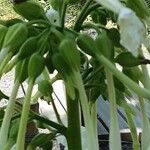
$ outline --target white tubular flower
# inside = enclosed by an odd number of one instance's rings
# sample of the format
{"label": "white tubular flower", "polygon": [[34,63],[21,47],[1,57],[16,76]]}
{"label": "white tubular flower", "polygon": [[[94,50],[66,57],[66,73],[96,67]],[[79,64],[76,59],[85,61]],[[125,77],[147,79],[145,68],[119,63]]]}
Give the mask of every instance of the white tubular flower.
{"label": "white tubular flower", "polygon": [[141,44],[145,42],[146,36],[146,30],[143,24],[135,14],[132,10],[125,7],[120,11],[118,19],[118,23],[120,27],[120,31],[121,39],[120,43],[127,49],[135,56],[139,55],[138,54],[138,49]]}
{"label": "white tubular flower", "polygon": [[146,37],[146,30],[143,23],[140,20],[131,9],[128,8],[121,4],[122,3],[118,0],[94,0],[96,1],[100,4],[107,8],[108,9],[118,14],[119,15],[118,19],[118,23],[120,27],[120,31],[121,39],[120,43],[135,56],[137,56],[138,52],[139,45],[140,46],[143,42],[145,45]]}
{"label": "white tubular flower", "polygon": [[54,10],[53,8],[49,8],[51,9],[47,10],[46,15],[51,24],[53,24],[59,26],[59,15],[58,11]]}

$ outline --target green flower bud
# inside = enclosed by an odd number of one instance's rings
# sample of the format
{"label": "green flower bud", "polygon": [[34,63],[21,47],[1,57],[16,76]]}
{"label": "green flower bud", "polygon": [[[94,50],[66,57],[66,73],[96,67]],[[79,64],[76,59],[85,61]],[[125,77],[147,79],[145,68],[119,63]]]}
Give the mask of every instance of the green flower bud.
{"label": "green flower bud", "polygon": [[95,42],[89,35],[85,34],[80,34],[77,39],[77,43],[81,50],[83,51],[89,55],[93,56],[94,58],[95,56],[96,46]]}
{"label": "green flower bud", "polygon": [[9,27],[4,40],[3,47],[4,48],[8,47],[10,50],[11,51],[12,51],[19,48],[22,44],[27,38],[28,31],[26,26],[24,26],[26,25],[22,23],[18,23],[14,25]]}
{"label": "green flower bud", "polygon": [[20,83],[24,82],[28,77],[28,68],[29,58],[18,62],[15,69],[15,80],[19,80]]}
{"label": "green flower bud", "polygon": [[98,49],[97,54],[102,54],[109,59],[112,60],[114,59],[114,47],[111,41],[108,37],[105,31],[104,31],[99,35],[98,35],[95,41],[96,43],[97,49],[97,51]]}
{"label": "green flower bud", "polygon": [[53,64],[57,70],[61,75],[64,80],[67,80],[67,77],[71,75],[72,71],[71,69],[64,59],[64,57],[61,57],[63,56],[58,53],[57,53],[53,55],[52,60]]}
{"label": "green flower bud", "polygon": [[31,37],[27,39],[22,45],[19,51],[18,55],[18,59],[21,59],[19,60],[26,58],[30,56],[36,51],[37,45],[37,38],[35,37]]}
{"label": "green flower bud", "polygon": [[72,40],[68,39],[64,39],[60,44],[59,46],[59,50],[61,55],[69,66],[71,67],[69,68],[72,68],[76,70],[79,70],[80,66],[80,55],[75,42]]}
{"label": "green flower bud", "polygon": [[32,0],[29,0],[24,2],[18,3],[14,3],[14,10],[23,17],[27,19],[28,20],[43,19],[45,19],[45,15],[44,10],[39,4]]}
{"label": "green flower bud", "polygon": [[34,53],[31,57],[29,61],[28,69],[28,73],[29,77],[33,79],[34,80],[41,74],[45,66],[44,59],[40,54],[36,53]]}
{"label": "green flower bud", "polygon": [[38,89],[43,95],[44,96],[48,96],[52,94],[53,90],[52,85],[46,80],[41,81],[38,85]]}

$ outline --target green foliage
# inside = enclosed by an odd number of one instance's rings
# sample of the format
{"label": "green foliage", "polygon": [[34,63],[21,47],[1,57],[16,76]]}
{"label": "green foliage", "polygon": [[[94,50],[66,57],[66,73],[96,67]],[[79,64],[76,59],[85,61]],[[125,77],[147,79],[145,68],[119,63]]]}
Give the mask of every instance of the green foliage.
{"label": "green foliage", "polygon": [[17,23],[9,27],[4,39],[3,45],[3,49],[4,48],[8,47],[10,50],[10,51],[15,50],[20,47],[27,38],[28,31],[26,25],[22,23]]}
{"label": "green foliage", "polygon": [[14,3],[13,6],[14,10],[23,17],[28,20],[42,19],[46,18],[45,17],[44,9],[41,7],[43,6],[41,6],[33,0],[29,0],[24,2],[18,3]]}
{"label": "green foliage", "polygon": [[[149,20],[147,19],[150,15],[146,5],[142,0],[137,0],[118,1],[119,5],[115,5],[116,1],[98,1],[87,0],[82,3],[81,10],[78,8],[77,17],[71,26],[67,25],[70,15],[68,9],[72,4],[79,3],[81,0],[50,0],[44,3],[49,4],[45,7],[40,0],[13,0],[13,8],[20,17],[16,17],[6,20],[0,20],[0,78],[5,73],[15,67],[15,85],[10,98],[0,90],[0,98],[11,99],[10,103],[12,103],[7,111],[8,114],[13,114],[6,116],[4,113],[4,108],[0,109],[0,125],[5,115],[5,123],[2,124],[5,130],[0,131],[0,146],[4,146],[8,150],[17,140],[17,146],[19,150],[24,148],[24,136],[26,129],[26,122],[35,120],[39,123],[38,127],[47,128],[51,133],[41,133],[35,136],[29,144],[27,150],[35,149],[38,147],[48,150],[52,149],[53,145],[53,141],[58,135],[57,133],[63,134],[67,141],[69,150],[76,150],[74,145],[78,145],[78,150],[84,150],[81,146],[80,119],[82,109],[86,132],[88,149],[98,150],[97,129],[96,112],[96,102],[99,96],[102,96],[104,100],[109,100],[110,104],[110,113],[111,118],[110,125],[110,149],[115,149],[120,150],[120,142],[116,110],[117,105],[125,109],[129,126],[131,130],[134,150],[138,150],[139,145],[135,137],[137,132],[132,128],[135,127],[132,116],[136,114],[126,100],[133,98],[132,91],[140,98],[150,98],[148,86],[150,83],[149,76],[145,66],[150,60],[144,58],[141,47],[139,47],[139,53],[143,58],[136,57],[121,45],[123,43],[121,26],[117,20],[125,16],[121,22],[124,28],[128,25],[128,20],[131,20],[132,14],[123,14],[129,9],[123,9],[128,6],[135,11],[140,21],[145,23],[147,28],[149,27]],[[52,106],[56,115],[58,122],[54,122],[43,117],[29,110],[32,99],[32,91],[36,78],[41,75],[42,76],[38,85],[38,90],[36,94],[33,98],[38,99],[40,96],[48,99]],[[67,112],[68,118],[68,126],[64,127],[52,97],[53,89],[52,84],[59,79],[63,80],[66,94]],[[20,84],[29,78],[29,85],[24,97],[25,101],[21,112],[22,106],[15,103],[16,97]],[[56,17],[53,9],[49,10],[50,14],[46,14],[47,9],[53,7],[57,13],[58,24],[53,24],[48,20],[47,16],[53,19]],[[135,41],[138,39],[145,44],[146,34],[147,30],[144,26],[143,37],[135,37]],[[145,109],[140,101],[141,112],[144,119],[147,117],[144,114]],[[57,70],[57,74],[54,78],[50,78],[50,74],[55,72]],[[8,134],[4,135],[6,129],[5,125],[11,121],[11,125],[7,124]],[[144,126],[149,127],[149,123],[143,122]],[[122,69],[118,68],[117,64],[121,65]],[[121,6],[119,10],[113,8]],[[14,115],[14,108],[18,115]],[[77,139],[71,139],[76,135]],[[142,14],[139,10],[143,10]],[[113,4],[111,7],[109,3]],[[130,28],[129,33],[132,32]],[[133,22],[130,27],[135,23]]]}

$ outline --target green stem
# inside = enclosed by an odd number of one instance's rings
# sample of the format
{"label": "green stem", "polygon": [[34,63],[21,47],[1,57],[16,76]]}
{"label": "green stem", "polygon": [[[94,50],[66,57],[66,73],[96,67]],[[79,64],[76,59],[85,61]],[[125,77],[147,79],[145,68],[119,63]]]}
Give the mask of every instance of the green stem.
{"label": "green stem", "polygon": [[2,150],[5,145],[7,141],[9,129],[10,123],[12,116],[13,113],[12,113],[14,109],[16,97],[18,92],[19,86],[20,85],[18,80],[16,80],[12,91],[11,95],[9,99],[8,104],[6,108],[6,110],[3,120],[0,132],[0,147]]}
{"label": "green stem", "polygon": [[132,145],[133,149],[134,150],[140,150],[140,144],[138,138],[136,127],[133,120],[132,113],[131,115],[125,107],[125,111],[127,118],[128,125],[130,129],[133,142],[133,147]]}
{"label": "green stem", "polygon": [[[58,123],[63,125],[63,123],[62,122],[59,114],[54,102],[53,98],[49,98],[51,103],[52,103],[52,106],[57,119]],[[50,97],[50,96],[49,95],[49,97]]]}
{"label": "green stem", "polygon": [[[36,113],[31,110],[30,109],[30,114],[32,118],[41,122],[44,124],[45,124],[52,127],[56,129],[61,133],[66,136],[66,127],[62,125],[56,123],[48,119],[43,117]],[[15,107],[17,108],[19,112],[22,110],[22,104],[16,101]],[[20,115],[18,115],[13,118],[14,119],[16,119],[20,117]]]}
{"label": "green stem", "polygon": [[8,53],[3,61],[0,66],[0,74],[2,75],[4,67],[5,67],[12,57],[13,54],[11,53],[12,52]]}
{"label": "green stem", "polygon": [[96,33],[101,33],[100,30],[101,29],[103,29],[107,31],[108,30],[104,25],[91,23],[87,23],[83,25],[82,24],[81,29],[88,28],[92,28],[96,30],[98,32]]}
{"label": "green stem", "polygon": [[0,65],[2,63],[5,58],[5,57],[7,54],[9,50],[8,46],[7,48],[2,48],[0,52]]}
{"label": "green stem", "polygon": [[93,0],[87,0],[81,11],[79,16],[78,17],[76,22],[74,28],[75,31],[79,31],[81,26],[85,19],[87,15],[85,15],[88,8],[92,1]]}
{"label": "green stem", "polygon": [[87,140],[89,141],[87,141],[89,149],[90,150],[95,149],[93,150],[98,150],[99,148],[95,134],[95,133],[91,117],[90,112],[90,110],[87,97],[83,84],[82,78],[81,77],[80,72],[74,72],[75,83],[76,83],[79,93],[79,96],[82,109],[83,113],[84,120],[85,122],[85,126],[87,130],[86,129],[87,136]]}
{"label": "green stem", "polygon": [[144,88],[142,88],[136,83],[127,76],[118,70],[107,58],[102,55],[97,55],[98,61],[101,63],[111,71],[113,75],[114,75],[125,85],[134,92],[141,96],[146,98],[150,98],[150,91]]}
{"label": "green stem", "polygon": [[25,145],[24,141],[26,130],[27,122],[30,109],[30,101],[33,87],[34,83],[34,80],[30,78],[29,81],[29,83],[26,95],[23,106],[21,117],[19,128],[19,129],[16,145],[16,150],[24,150],[24,143]]}
{"label": "green stem", "polygon": [[61,18],[60,23],[62,30],[64,28],[65,22],[65,18],[67,6],[66,2],[64,1],[62,5]]}
{"label": "green stem", "polygon": [[112,150],[121,150],[121,140],[119,126],[117,114],[116,99],[115,89],[114,85],[113,76],[111,72],[106,68],[105,67],[106,78],[107,80],[108,94],[110,105],[110,126],[109,141],[109,149]]}
{"label": "green stem", "polygon": [[16,142],[12,139],[9,139],[5,146],[3,150],[10,150],[15,143]]}
{"label": "green stem", "polygon": [[146,110],[144,100],[142,97],[139,97],[139,101],[141,110],[142,120],[142,135],[141,139],[142,145],[142,150],[147,150],[148,146],[149,146],[150,136],[149,137],[150,131],[150,125]]}
{"label": "green stem", "polygon": [[81,136],[80,121],[79,105],[78,99],[73,100],[68,97],[70,96],[67,96],[67,108],[68,112],[67,114],[68,118],[68,122],[67,137],[68,149],[71,150],[82,150],[81,141]]}
{"label": "green stem", "polygon": [[33,112],[31,112],[32,116],[35,120],[38,120],[43,123],[48,125],[58,130],[58,132],[62,133],[65,137],[66,135],[67,128],[64,126],[56,123],[50,120],[40,116],[37,114]]}
{"label": "green stem", "polygon": [[18,60],[18,59],[17,55],[13,60],[11,60],[9,64],[8,64],[4,67],[3,72],[6,73],[8,72],[14,67]]}
{"label": "green stem", "polygon": [[97,104],[95,101],[94,105],[92,102],[91,108],[91,112],[90,110],[91,114],[91,117],[92,121],[95,134],[95,138],[97,141],[96,142],[98,143],[98,138],[97,125]]}

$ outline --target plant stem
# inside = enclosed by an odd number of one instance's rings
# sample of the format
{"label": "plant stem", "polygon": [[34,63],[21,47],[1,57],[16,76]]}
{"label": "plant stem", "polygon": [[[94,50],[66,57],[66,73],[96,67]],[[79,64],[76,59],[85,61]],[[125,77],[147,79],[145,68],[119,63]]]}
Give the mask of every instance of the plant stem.
{"label": "plant stem", "polygon": [[19,129],[16,145],[16,150],[24,150],[24,143],[25,145],[24,141],[26,130],[27,122],[30,109],[30,101],[33,87],[34,83],[34,81],[31,77],[29,80],[29,83],[26,95],[23,106],[21,117],[19,128]]}
{"label": "plant stem", "polygon": [[60,23],[62,30],[64,28],[65,22],[65,18],[67,6],[66,2],[64,1],[62,5],[61,18]]}
{"label": "plant stem", "polygon": [[109,149],[112,150],[121,150],[121,140],[119,126],[117,114],[116,99],[115,89],[114,85],[113,76],[111,72],[106,68],[105,67],[106,78],[107,80],[108,94],[110,105],[110,126],[109,141]]}
{"label": "plant stem", "polygon": [[91,112],[90,110],[91,114],[91,117],[93,125],[93,127],[95,134],[95,140],[97,140],[96,142],[98,143],[98,138],[97,125],[97,103],[95,102],[96,103],[92,103],[91,108]]}
{"label": "plant stem", "polygon": [[133,149],[134,150],[140,150],[140,144],[138,139],[137,130],[136,132],[136,127],[133,120],[132,113],[131,115],[125,107],[125,111],[127,118],[128,125],[129,127],[131,132],[130,132],[132,137],[133,143],[133,147],[132,145]]}
{"label": "plant stem", "polygon": [[99,148],[96,137],[92,121],[90,113],[90,110],[87,97],[85,91],[83,84],[83,83],[79,70],[78,72],[74,72],[74,76],[75,82],[77,86],[79,94],[79,97],[83,113],[85,124],[86,129],[88,130],[86,130],[87,136],[87,140],[89,141],[87,141],[89,149],[90,150],[95,149],[93,150],[98,150]]}
{"label": "plant stem", "polygon": [[81,141],[81,136],[80,121],[79,105],[78,99],[73,100],[68,97],[70,96],[67,96],[67,106],[68,114],[67,112],[68,120],[67,136],[68,149],[71,150],[82,150]]}
{"label": "plant stem", "polygon": [[[150,145],[149,143],[150,139],[150,126],[149,119],[147,115],[145,104],[144,100],[143,98],[139,96],[139,101],[141,109],[142,121],[142,140],[141,138],[142,144],[142,150],[148,150],[148,148]],[[143,74],[143,83],[144,87],[150,90],[150,80],[148,71],[146,65],[141,65],[142,70]],[[144,57],[142,49],[140,49],[140,51],[139,51],[141,56]]]}
{"label": "plant stem", "polygon": [[127,76],[118,70],[107,58],[102,55],[97,55],[98,61],[101,63],[111,71],[113,75],[115,75],[122,83],[134,92],[139,95],[146,98],[150,98],[150,91],[145,88],[142,88],[136,83]]}
{"label": "plant stem", "polygon": [[11,53],[12,52],[8,53],[3,61],[0,66],[0,75],[2,75],[3,71],[3,70],[6,65],[10,60],[11,59],[13,54]]}
{"label": "plant stem", "polygon": [[147,149],[149,145],[150,137],[149,133],[150,135],[150,126],[149,119],[148,119],[146,110],[144,100],[142,97],[139,97],[139,101],[141,110],[142,120],[142,135],[141,140],[142,146],[142,150],[147,150]]}
{"label": "plant stem", "polygon": [[4,73],[7,73],[8,72],[14,67],[18,60],[18,57],[15,57],[14,59],[10,61],[10,63],[5,66],[3,70]]}
{"label": "plant stem", "polygon": [[[32,118],[41,122],[44,124],[45,124],[54,128],[58,130],[61,134],[66,135],[66,127],[62,125],[56,123],[48,119],[43,117],[36,113],[31,110],[30,109],[30,114]],[[18,108],[19,113],[22,109],[22,104],[16,101],[16,105],[15,103],[17,110]],[[19,115],[18,115],[13,118],[15,119],[20,117],[20,115]]]}
{"label": "plant stem", "polygon": [[52,104],[53,109],[57,119],[58,123],[63,125],[63,123],[62,122],[59,114],[54,102],[53,98],[50,98],[50,96],[48,97],[50,101]]}
{"label": "plant stem", "polygon": [[3,150],[10,150],[15,143],[16,142],[12,139],[9,139],[5,146]]}
{"label": "plant stem", "polygon": [[6,108],[6,110],[3,120],[0,132],[0,147],[2,150],[5,145],[7,141],[9,129],[10,123],[12,116],[15,104],[16,97],[18,92],[19,86],[20,85],[18,80],[16,80],[14,85],[13,88],[11,95],[9,99],[8,104]]}
{"label": "plant stem", "polygon": [[9,50],[8,46],[7,48],[2,48],[0,52],[0,65],[2,62],[5,58],[5,57],[7,54]]}
{"label": "plant stem", "polygon": [[86,17],[86,15],[85,14],[88,8],[92,1],[93,0],[87,0],[81,11],[80,15],[79,15],[75,24],[74,29],[75,31],[79,31],[81,26],[84,21]]}

